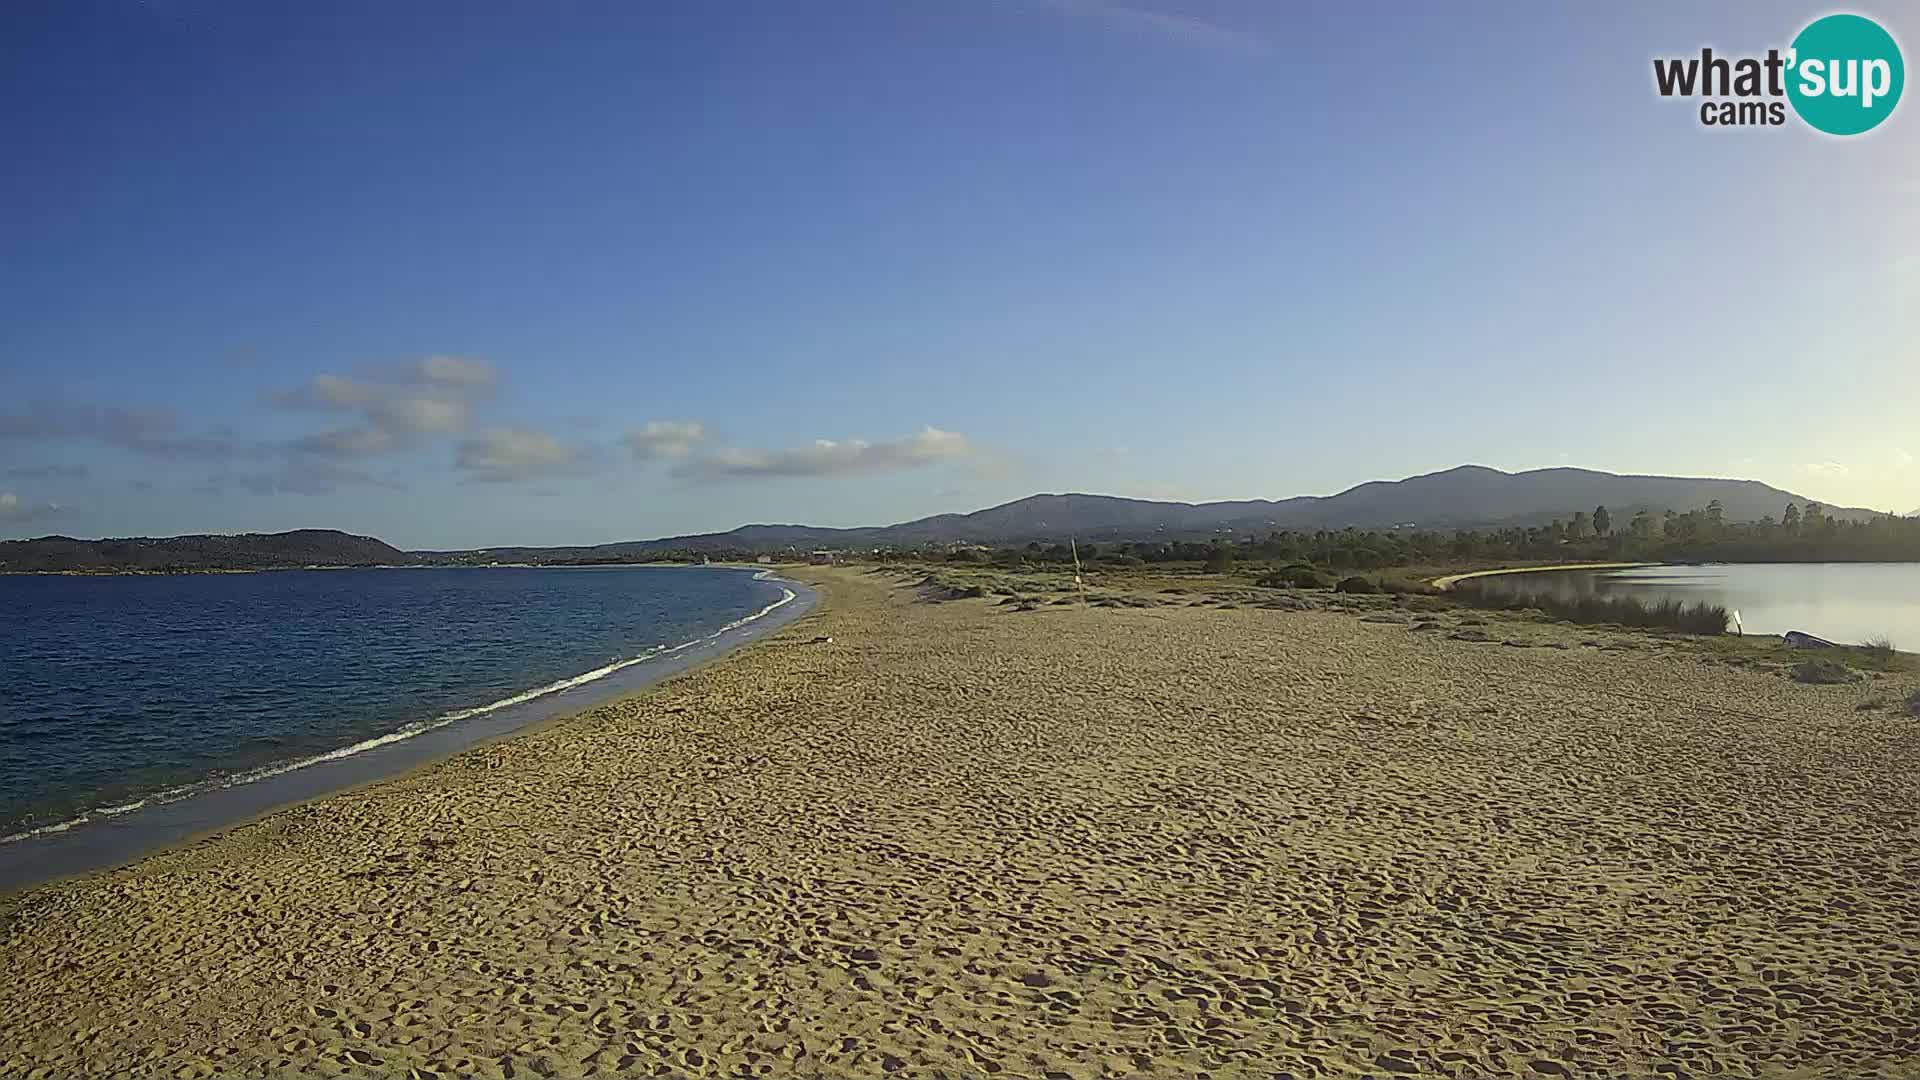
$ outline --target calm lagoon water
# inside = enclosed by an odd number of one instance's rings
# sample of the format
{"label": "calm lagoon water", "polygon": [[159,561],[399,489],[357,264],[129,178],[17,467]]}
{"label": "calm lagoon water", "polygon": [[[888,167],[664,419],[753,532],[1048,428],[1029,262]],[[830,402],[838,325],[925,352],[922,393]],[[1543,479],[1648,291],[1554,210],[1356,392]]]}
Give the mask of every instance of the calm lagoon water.
{"label": "calm lagoon water", "polygon": [[1569,595],[1597,593],[1720,604],[1739,612],[1747,634],[1776,634],[1797,630],[1849,645],[1884,636],[1904,651],[1920,651],[1920,563],[1818,563],[1814,564],[1740,564],[1670,565],[1606,571],[1568,571],[1488,577],[1477,582],[1487,587],[1528,591],[1554,590]]}
{"label": "calm lagoon water", "polygon": [[[365,777],[342,766],[430,745],[444,753],[474,739],[634,686],[644,672],[669,668],[795,614],[794,591],[750,571],[718,568],[458,569],[449,568],[175,576],[0,576],[0,850],[35,847],[48,833],[156,814],[156,808],[237,786],[270,787],[275,778],[299,775],[302,798],[330,771],[350,783]],[[256,812],[263,796],[252,794],[232,802],[233,813]]]}

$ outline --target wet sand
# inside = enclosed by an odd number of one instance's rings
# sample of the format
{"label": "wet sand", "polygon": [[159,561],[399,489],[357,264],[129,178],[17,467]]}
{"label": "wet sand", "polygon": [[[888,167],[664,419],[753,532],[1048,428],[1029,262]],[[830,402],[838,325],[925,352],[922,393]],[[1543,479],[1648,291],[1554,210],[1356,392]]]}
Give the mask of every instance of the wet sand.
{"label": "wet sand", "polygon": [[112,873],[41,888],[0,902],[0,1075],[703,1076],[1911,1076],[1920,1046],[1920,721],[1892,709],[1857,710],[1913,681],[1812,687],[1655,648],[1585,649],[1575,628],[1501,630],[1547,648],[1509,648],[1332,612],[926,603],[874,576],[822,569],[823,607],[778,635],[646,693],[364,790],[322,799]]}

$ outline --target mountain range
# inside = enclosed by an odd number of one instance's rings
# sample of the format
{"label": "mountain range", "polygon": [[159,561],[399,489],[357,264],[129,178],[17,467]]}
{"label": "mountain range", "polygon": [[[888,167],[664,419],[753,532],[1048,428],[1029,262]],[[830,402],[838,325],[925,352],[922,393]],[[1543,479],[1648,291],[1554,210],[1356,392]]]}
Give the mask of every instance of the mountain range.
{"label": "mountain range", "polygon": [[[888,526],[845,528],[754,524],[723,532],[574,547],[506,547],[451,551],[404,552],[373,538],[321,529],[288,533],[83,541],[59,536],[0,543],[0,570],[255,569],[297,566],[391,565],[490,562],[610,562],[641,559],[672,551],[716,554],[959,543],[1007,545],[1031,542],[1185,539],[1286,530],[1412,527],[1443,529],[1540,523],[1603,505],[1622,524],[1638,511],[1692,510],[1718,500],[1729,522],[1780,516],[1789,502],[1808,505],[1808,498],[1752,480],[1623,475],[1565,467],[1513,473],[1471,465],[1399,480],[1364,483],[1335,495],[1196,503],[1156,501],[1087,494],[1039,494],[968,514],[943,514]],[[1846,519],[1879,516],[1872,510],[1827,507],[1828,514]]]}

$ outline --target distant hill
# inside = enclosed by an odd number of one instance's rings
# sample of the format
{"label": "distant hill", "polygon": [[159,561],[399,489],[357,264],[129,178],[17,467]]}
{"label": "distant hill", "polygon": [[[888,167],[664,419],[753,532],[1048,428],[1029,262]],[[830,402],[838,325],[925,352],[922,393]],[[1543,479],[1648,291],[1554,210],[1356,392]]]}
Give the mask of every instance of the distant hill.
{"label": "distant hill", "polygon": [[273,534],[193,535],[171,537],[82,540],[61,536],[0,542],[0,571],[211,570],[248,570],[318,566],[358,566],[404,564],[416,561],[414,557],[377,539],[331,530],[301,530]]}
{"label": "distant hill", "polygon": [[[945,514],[884,527],[820,528],[797,525],[749,525],[731,531],[573,548],[487,548],[483,556],[500,561],[607,561],[642,558],[670,550],[720,552],[916,545],[959,542],[999,545],[1075,539],[1099,541],[1202,537],[1215,534],[1353,527],[1386,528],[1404,525],[1442,529],[1538,523],[1605,505],[1622,524],[1640,509],[1688,511],[1718,500],[1729,522],[1779,518],[1789,502],[1808,505],[1808,498],[1750,480],[1621,475],[1564,467],[1514,473],[1470,465],[1401,480],[1364,483],[1332,496],[1198,503],[1167,502],[1085,494],[1041,494],[967,514]],[[1842,518],[1877,517],[1874,511],[1829,507],[1826,512]],[[433,561],[471,561],[474,553],[421,553]]]}
{"label": "distant hill", "polygon": [[[1605,505],[1622,525],[1639,509],[1691,511],[1718,499],[1728,522],[1780,517],[1789,501],[1807,506],[1809,499],[1756,481],[1623,475],[1567,468],[1511,473],[1480,466],[1465,466],[1401,480],[1364,483],[1335,495],[1200,503],[1166,502],[1086,494],[1040,494],[967,514],[944,514],[889,526],[835,528],[758,523],[723,532],[574,547],[513,547],[405,553],[376,539],[323,529],[284,533],[84,541],[59,536],[0,543],[0,571],[53,570],[267,569],[300,566],[509,563],[605,563],[643,560],[674,551],[721,554],[890,546],[906,547],[957,542],[1004,545],[1044,542],[1185,539],[1286,530],[1412,527],[1446,529],[1538,523]],[[1827,507],[1828,514],[1843,518],[1874,517],[1874,511]]]}

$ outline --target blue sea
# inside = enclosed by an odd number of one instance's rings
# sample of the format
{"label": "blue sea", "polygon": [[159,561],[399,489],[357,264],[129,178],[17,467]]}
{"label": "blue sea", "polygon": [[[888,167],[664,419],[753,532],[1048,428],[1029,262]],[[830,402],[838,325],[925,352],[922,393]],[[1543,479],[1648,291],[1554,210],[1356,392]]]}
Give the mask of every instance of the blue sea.
{"label": "blue sea", "polygon": [[733,568],[608,567],[343,570],[171,576],[0,576],[0,846],[37,846],[50,834],[134,818],[208,793],[331,768],[355,758],[387,755],[415,741],[445,750],[501,730],[504,717],[549,715],[646,682],[647,669],[669,669],[795,614],[795,589],[769,575]]}

